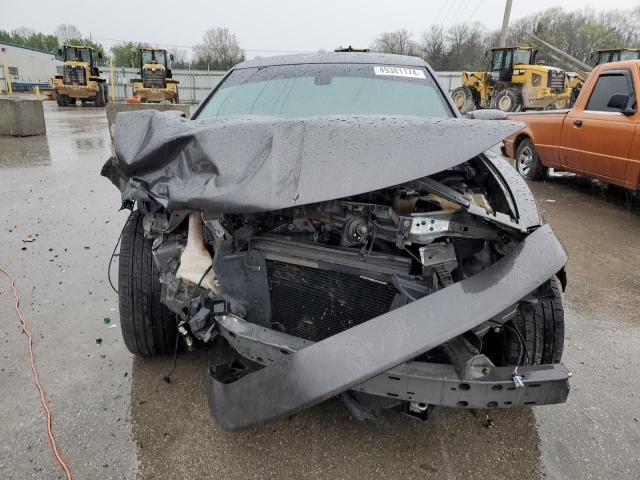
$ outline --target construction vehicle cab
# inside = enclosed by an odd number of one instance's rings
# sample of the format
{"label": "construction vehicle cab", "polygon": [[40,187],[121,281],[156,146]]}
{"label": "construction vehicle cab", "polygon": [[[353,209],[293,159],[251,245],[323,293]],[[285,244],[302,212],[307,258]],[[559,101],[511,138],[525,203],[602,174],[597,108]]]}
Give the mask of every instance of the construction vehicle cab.
{"label": "construction vehicle cab", "polygon": [[511,48],[495,48],[491,50],[491,79],[494,83],[501,81],[506,82],[511,82],[514,72],[514,65],[534,65],[537,51],[529,47],[513,47]]}
{"label": "construction vehicle cab", "polygon": [[493,48],[488,53],[490,60],[490,68],[488,72],[461,72],[461,85],[452,92],[453,101],[462,113],[481,108],[493,108],[508,112],[532,109],[562,108],[571,101],[573,88],[580,88],[581,80],[574,75],[566,73],[560,69],[535,62],[537,50],[531,47],[509,47],[505,48]]}
{"label": "construction vehicle cab", "polygon": [[173,56],[163,49],[145,48],[139,48],[138,64],[140,78],[131,80],[133,95],[138,97],[142,103],[168,101],[172,103],[179,103],[178,88],[178,81],[173,79],[170,66]]}
{"label": "construction vehicle cab", "polygon": [[618,49],[601,49],[596,52],[596,65],[607,63],[629,60],[640,60],[640,49],[624,48]]}
{"label": "construction vehicle cab", "polygon": [[78,99],[84,104],[92,101],[96,107],[103,107],[107,104],[108,92],[106,80],[101,78],[99,70],[96,64],[97,57],[101,59],[101,54],[95,52],[91,47],[76,45],[65,45],[57,52],[64,60],[62,75],[56,75],[53,80],[53,88],[55,92],[58,105],[62,106],[75,105]]}

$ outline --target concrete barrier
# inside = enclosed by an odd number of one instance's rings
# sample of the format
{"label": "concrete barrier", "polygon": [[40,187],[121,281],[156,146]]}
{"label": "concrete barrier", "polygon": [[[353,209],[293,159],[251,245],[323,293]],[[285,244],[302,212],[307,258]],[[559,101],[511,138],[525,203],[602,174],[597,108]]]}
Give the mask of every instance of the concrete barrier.
{"label": "concrete barrier", "polygon": [[110,134],[113,138],[115,120],[118,113],[122,112],[139,111],[139,110],[154,109],[160,111],[171,111],[173,110],[181,112],[184,116],[189,117],[190,115],[190,106],[186,104],[175,104],[153,103],[141,103],[137,104],[119,103],[110,103],[106,105],[106,112]]}
{"label": "concrete barrier", "polygon": [[5,135],[21,137],[46,134],[46,128],[42,103],[40,100],[26,99],[15,97],[0,97],[0,135]]}

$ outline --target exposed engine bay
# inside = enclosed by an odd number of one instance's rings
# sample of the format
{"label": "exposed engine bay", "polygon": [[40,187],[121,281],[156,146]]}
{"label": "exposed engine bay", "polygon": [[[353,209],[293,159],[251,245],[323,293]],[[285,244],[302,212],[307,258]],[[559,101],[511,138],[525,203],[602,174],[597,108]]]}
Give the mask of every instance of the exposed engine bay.
{"label": "exposed engine bay", "polygon": [[[513,207],[484,158],[478,157],[457,167],[405,184],[347,198],[257,214],[209,215],[205,212],[146,212],[147,235],[154,239],[154,258],[161,273],[162,300],[179,318],[179,330],[187,345],[210,342],[221,335],[237,352],[246,372],[274,362],[314,342],[318,342],[475,275],[494,264],[524,236],[513,218]],[[478,328],[424,355],[426,360],[453,364],[461,372],[469,362],[484,368],[502,362],[498,354],[483,347],[483,337],[502,330],[488,321]],[[270,350],[241,341],[230,326],[230,320],[281,333],[291,342]],[[483,216],[471,214],[462,199],[467,199]],[[501,316],[503,324],[515,314],[515,308]],[[234,375],[243,374],[235,367]]]}

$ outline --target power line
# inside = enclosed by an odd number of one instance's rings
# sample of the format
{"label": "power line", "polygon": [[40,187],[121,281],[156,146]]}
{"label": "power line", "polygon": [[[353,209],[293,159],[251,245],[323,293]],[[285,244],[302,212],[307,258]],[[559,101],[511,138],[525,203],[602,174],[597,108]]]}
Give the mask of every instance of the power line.
{"label": "power line", "polygon": [[[448,24],[450,22],[449,18],[453,11],[456,7],[458,0],[453,0],[453,1],[450,6],[450,7],[445,13],[441,21],[441,24],[444,30],[446,27],[445,22]],[[463,0],[461,0],[462,3]]]}
{"label": "power line", "polygon": [[478,11],[484,2],[484,0],[480,0],[477,4],[476,7],[465,21],[464,23],[469,23],[469,19],[470,21],[475,15]]}
{"label": "power line", "polygon": [[444,10],[447,3],[447,0],[443,0],[442,6],[441,7],[438,13],[433,22],[433,24],[437,24],[440,17]]}
{"label": "power line", "polygon": [[448,28],[452,25],[454,25],[459,22],[455,21],[459,18],[460,12],[461,14],[470,0],[462,0],[461,4],[458,7],[452,17],[447,27]]}

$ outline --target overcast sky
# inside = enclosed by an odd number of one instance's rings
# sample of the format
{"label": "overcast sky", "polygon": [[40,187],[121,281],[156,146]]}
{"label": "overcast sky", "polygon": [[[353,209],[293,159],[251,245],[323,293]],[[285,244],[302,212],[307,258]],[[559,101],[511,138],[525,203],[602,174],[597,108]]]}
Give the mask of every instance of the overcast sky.
{"label": "overcast sky", "polygon": [[[229,2],[184,0],[152,0],[144,3],[130,0],[113,0],[95,3],[88,1],[65,1],[57,3],[43,0],[32,0],[19,7],[1,8],[0,29],[10,30],[23,26],[48,33],[61,23],[70,23],[108,48],[117,40],[129,40],[145,42],[158,46],[178,46],[189,47],[201,41],[202,33],[211,27],[226,26],[236,34],[248,57],[293,51],[331,50],[339,45],[359,47],[369,46],[378,33],[405,28],[417,36],[432,23],[448,25],[479,20],[490,29],[500,28],[505,0],[374,0],[360,1],[338,0],[273,0],[265,1],[233,0]],[[629,9],[639,4],[639,0],[541,0],[533,1],[515,0],[511,16],[512,20],[540,10],[560,5],[567,11],[586,7],[596,9]]]}

